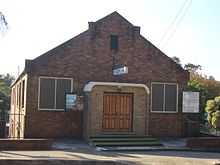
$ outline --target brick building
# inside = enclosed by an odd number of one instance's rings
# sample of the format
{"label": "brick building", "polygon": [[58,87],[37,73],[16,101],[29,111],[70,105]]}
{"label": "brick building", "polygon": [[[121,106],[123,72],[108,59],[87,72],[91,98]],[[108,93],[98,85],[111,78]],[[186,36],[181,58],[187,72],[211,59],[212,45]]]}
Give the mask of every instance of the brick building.
{"label": "brick building", "polygon": [[32,60],[26,60],[24,70],[12,87],[11,115],[10,116],[10,137],[27,137],[25,138],[37,137],[52,138],[57,137],[83,137],[86,139],[90,136],[108,133],[117,133],[141,135],[166,136],[184,136],[185,131],[184,116],[182,112],[182,92],[186,87],[189,77],[189,73],[162,52],[140,34],[140,27],[133,25],[116,12],[114,12],[109,15],[95,22],[89,22],[89,26],[87,30],[66,42],[42,55]]}

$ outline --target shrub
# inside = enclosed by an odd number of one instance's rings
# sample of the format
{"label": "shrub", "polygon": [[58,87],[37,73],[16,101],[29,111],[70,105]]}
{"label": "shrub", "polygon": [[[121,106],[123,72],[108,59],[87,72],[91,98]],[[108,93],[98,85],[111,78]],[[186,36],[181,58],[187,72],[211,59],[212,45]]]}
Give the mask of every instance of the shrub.
{"label": "shrub", "polygon": [[217,130],[219,130],[220,128],[220,96],[216,97],[215,96],[214,100],[209,100],[207,101],[205,110],[208,114],[207,118],[210,125]]}

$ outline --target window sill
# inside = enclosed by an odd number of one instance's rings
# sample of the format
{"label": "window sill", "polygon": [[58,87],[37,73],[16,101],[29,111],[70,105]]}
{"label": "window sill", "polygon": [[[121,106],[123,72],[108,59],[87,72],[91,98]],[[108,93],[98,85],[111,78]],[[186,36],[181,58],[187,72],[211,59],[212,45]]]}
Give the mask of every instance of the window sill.
{"label": "window sill", "polygon": [[177,111],[149,111],[152,113],[156,113],[169,114],[174,114],[179,112]]}
{"label": "window sill", "polygon": [[42,111],[55,112],[64,112],[66,110],[64,109],[38,109],[38,111]]}

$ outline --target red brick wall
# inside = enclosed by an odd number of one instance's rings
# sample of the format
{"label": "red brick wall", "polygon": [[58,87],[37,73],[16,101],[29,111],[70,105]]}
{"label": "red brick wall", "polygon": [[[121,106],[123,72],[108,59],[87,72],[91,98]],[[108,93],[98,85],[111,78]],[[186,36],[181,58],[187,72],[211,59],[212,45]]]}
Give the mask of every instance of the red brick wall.
{"label": "red brick wall", "polygon": [[150,124],[150,134],[154,136],[181,136],[182,134],[182,116],[181,114],[167,113],[151,113],[150,121],[149,126]]}
{"label": "red brick wall", "polygon": [[[34,136],[59,136],[63,135],[67,136],[79,136],[80,128],[74,129],[65,127],[69,124],[65,120],[69,118],[68,114],[64,112],[39,112],[37,108],[38,76],[71,77],[74,81],[74,91],[82,95],[82,89],[87,82],[92,81],[139,83],[147,84],[149,88],[152,81],[169,82],[177,82],[181,86],[179,93],[181,95],[182,90],[186,85],[189,77],[188,72],[184,70],[143,37],[139,33],[139,28],[132,25],[116,13],[114,13],[95,23],[90,23],[90,28],[81,34],[30,62],[27,69],[29,77],[28,80],[27,115],[25,135],[29,137]],[[181,113],[175,114],[151,114],[150,123],[150,133],[158,135],[172,135],[176,136],[181,134],[182,126]],[[115,57],[115,63],[128,66],[128,74],[120,76],[112,76],[113,58],[113,54]],[[116,52],[110,51],[110,34],[119,35],[119,50]],[[80,118],[75,117],[73,120],[78,120],[76,125],[79,126],[81,123]],[[163,127],[167,125],[171,132],[168,131]]]}
{"label": "red brick wall", "polygon": [[191,138],[187,139],[186,144],[187,147],[194,148],[212,149],[218,149],[219,151],[220,145],[220,137],[200,137],[198,138]]}
{"label": "red brick wall", "polygon": [[25,136],[25,137],[46,138],[52,138],[57,137],[55,138],[68,137],[81,137],[82,131],[82,112],[80,111],[59,112],[53,111],[52,112],[48,111],[36,111],[38,112],[33,112],[28,115],[26,115]]}
{"label": "red brick wall", "polygon": [[28,80],[27,89],[27,101],[26,105],[27,109],[25,117],[25,127],[24,136],[27,138],[35,137],[52,138],[57,137],[55,138],[66,137],[81,137],[82,133],[82,111],[78,110],[72,111],[52,111],[38,110],[38,77],[36,76],[29,76]]}
{"label": "red brick wall", "polygon": [[[87,31],[40,57],[32,61],[31,72],[36,75],[64,76],[68,77],[72,77],[79,82],[82,88],[87,81],[113,81],[138,83],[144,83],[154,81],[173,82],[177,82],[185,84],[188,79],[188,72],[185,71],[178,65],[160,51],[148,41],[144,39],[141,35],[136,34],[134,31],[134,27],[129,24],[119,16],[111,16],[102,21],[96,23],[95,33],[91,28]],[[116,60],[116,64],[122,64],[128,66],[129,73],[125,75],[118,77],[112,75],[112,68],[113,64],[112,55],[115,54]],[[116,54],[110,50],[110,34],[117,34],[119,37],[119,50]]]}
{"label": "red brick wall", "polygon": [[0,139],[0,150],[27,150],[25,151],[30,150],[50,150],[52,146],[52,140],[48,139]]}

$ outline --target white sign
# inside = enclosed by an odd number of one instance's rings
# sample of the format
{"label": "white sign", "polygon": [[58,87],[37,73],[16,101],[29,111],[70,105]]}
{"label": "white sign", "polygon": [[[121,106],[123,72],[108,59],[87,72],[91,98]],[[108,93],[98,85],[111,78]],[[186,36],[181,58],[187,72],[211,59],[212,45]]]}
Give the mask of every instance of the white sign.
{"label": "white sign", "polygon": [[66,94],[66,109],[71,109],[76,105],[77,95],[75,94]]}
{"label": "white sign", "polygon": [[199,92],[194,92],[186,91],[188,92],[183,92],[183,107],[182,111],[186,113],[199,113]]}
{"label": "white sign", "polygon": [[118,75],[127,74],[128,72],[128,67],[124,66],[125,67],[121,67],[119,68],[113,69],[113,75]]}

